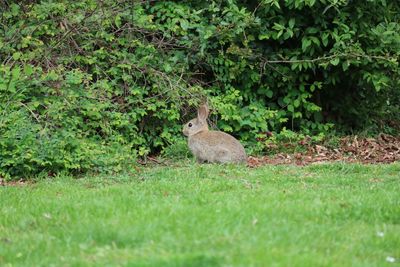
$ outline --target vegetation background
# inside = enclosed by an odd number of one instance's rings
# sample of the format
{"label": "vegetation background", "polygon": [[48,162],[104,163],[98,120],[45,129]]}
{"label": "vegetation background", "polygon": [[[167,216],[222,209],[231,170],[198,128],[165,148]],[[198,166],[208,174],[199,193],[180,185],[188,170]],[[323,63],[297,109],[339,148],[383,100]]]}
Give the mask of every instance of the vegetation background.
{"label": "vegetation background", "polygon": [[380,0],[272,0],[252,1],[238,0],[216,1],[136,1],[132,0],[22,1],[1,0],[0,6],[0,176],[11,178],[63,172],[80,173],[90,170],[100,172],[123,170],[133,165],[136,157],[166,150],[179,155],[186,152],[182,147],[181,124],[192,116],[198,103],[207,99],[213,108],[211,119],[213,126],[233,134],[244,142],[250,153],[264,153],[269,141],[267,132],[277,133],[274,138],[303,134],[320,140],[330,133],[347,134],[357,132],[399,134],[400,88],[400,2]]}

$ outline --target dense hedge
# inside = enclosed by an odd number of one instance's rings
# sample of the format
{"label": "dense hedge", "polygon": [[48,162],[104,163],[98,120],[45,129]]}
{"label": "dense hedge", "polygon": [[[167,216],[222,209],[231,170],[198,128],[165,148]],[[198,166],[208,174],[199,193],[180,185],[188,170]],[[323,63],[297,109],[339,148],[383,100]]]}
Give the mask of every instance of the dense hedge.
{"label": "dense hedge", "polygon": [[7,1],[0,1],[1,17],[0,36],[0,176],[27,176],[43,172],[99,170],[121,170],[130,165],[135,157],[158,151],[180,138],[181,125],[193,112],[196,105],[207,98],[213,108],[212,120],[223,130],[233,132],[247,144],[248,149],[262,149],[265,132],[287,128],[309,134],[327,133],[335,127],[342,130],[370,128],[375,131],[395,129],[400,100],[400,69],[398,63],[400,52],[400,3],[396,1],[335,0],[191,1],[98,1],[90,0],[68,1]]}

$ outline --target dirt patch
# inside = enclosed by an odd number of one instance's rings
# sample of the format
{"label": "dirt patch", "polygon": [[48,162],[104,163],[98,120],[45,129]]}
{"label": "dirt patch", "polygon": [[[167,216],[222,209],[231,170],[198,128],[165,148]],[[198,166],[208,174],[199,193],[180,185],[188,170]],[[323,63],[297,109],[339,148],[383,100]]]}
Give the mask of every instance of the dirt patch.
{"label": "dirt patch", "polygon": [[33,184],[33,182],[31,181],[21,179],[16,181],[6,181],[4,178],[0,177],[0,186],[24,186]]}
{"label": "dirt patch", "polygon": [[301,153],[288,154],[286,153],[280,153],[271,156],[255,157],[249,157],[247,164],[250,167],[256,167],[267,164],[275,164],[273,165],[285,164],[306,165],[327,162],[333,162],[337,161],[365,163],[365,164],[380,163],[390,163],[400,161],[400,137],[399,137],[382,134],[375,138],[345,137],[341,139],[337,148],[330,148],[322,145],[308,144],[306,140],[301,141],[299,145],[303,146],[306,151]]}

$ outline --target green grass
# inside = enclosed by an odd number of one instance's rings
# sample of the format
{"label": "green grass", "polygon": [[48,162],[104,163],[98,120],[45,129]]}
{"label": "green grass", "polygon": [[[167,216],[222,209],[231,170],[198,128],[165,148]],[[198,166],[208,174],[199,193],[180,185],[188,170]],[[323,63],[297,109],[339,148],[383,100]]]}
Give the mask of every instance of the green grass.
{"label": "green grass", "polygon": [[[158,167],[144,170],[135,176],[97,177],[87,177],[83,179],[64,177],[41,181],[32,185],[0,188],[0,266],[238,266],[400,266],[400,164],[367,166],[343,164],[304,166],[269,166],[252,170],[242,166],[190,165],[175,167]],[[395,263],[388,262],[386,257],[394,257]]]}

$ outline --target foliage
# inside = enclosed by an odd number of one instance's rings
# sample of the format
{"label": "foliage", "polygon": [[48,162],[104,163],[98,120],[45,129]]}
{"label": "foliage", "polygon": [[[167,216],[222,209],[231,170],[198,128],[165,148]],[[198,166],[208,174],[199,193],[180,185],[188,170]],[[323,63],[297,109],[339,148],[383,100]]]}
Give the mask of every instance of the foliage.
{"label": "foliage", "polygon": [[196,106],[207,98],[213,108],[211,119],[215,126],[239,137],[253,150],[264,150],[264,144],[257,141],[268,131],[280,132],[284,128],[310,135],[326,134],[334,125],[341,131],[368,129],[372,132],[384,131],[394,133],[398,124],[400,76],[399,60],[400,52],[400,5],[397,1],[328,0],[196,1],[98,1],[90,0],[62,1],[1,1],[0,42],[0,150],[0,175],[27,176],[43,171],[56,172],[63,170],[83,171],[102,166],[117,166],[116,171],[135,157],[158,152],[176,140],[181,134],[181,124],[193,115]]}
{"label": "foliage", "polygon": [[[98,134],[93,133],[92,138],[87,138],[91,131],[96,131],[86,122],[82,121],[81,113],[94,114],[98,106],[94,101],[91,105],[83,98],[78,97],[71,91],[64,89],[64,97],[50,96],[40,96],[40,88],[36,87],[34,79],[30,81],[21,75],[19,67],[14,67],[11,72],[3,70],[2,74],[7,83],[1,85],[13,94],[2,94],[0,99],[2,104],[0,123],[0,175],[19,177],[25,177],[42,172],[47,172],[50,176],[61,171],[68,171],[77,172],[89,170],[96,171],[116,171],[125,170],[132,165],[134,155],[120,135],[111,134],[106,143]],[[34,114],[42,109],[43,114]],[[82,110],[86,108],[91,110]]]}
{"label": "foliage", "polygon": [[227,266],[397,266],[387,261],[388,256],[397,262],[400,257],[400,204],[398,175],[400,170],[400,164],[382,165],[321,164],[300,168],[292,166],[270,166],[252,169],[229,165],[208,165],[153,168],[145,169],[133,176],[85,176],[84,180],[64,176],[39,181],[32,185],[0,186],[0,266],[163,266],[172,267],[205,266],[210,267]]}
{"label": "foliage", "polygon": [[187,143],[187,140],[182,138],[178,138],[175,140],[163,150],[162,155],[164,157],[176,160],[185,160],[189,158],[192,158],[193,156],[189,150]]}
{"label": "foliage", "polygon": [[279,134],[273,135],[269,137],[263,138],[259,138],[260,143],[262,143],[267,149],[267,154],[284,153],[290,153],[305,152],[308,145],[315,143],[320,143],[325,141],[329,138],[322,133],[315,135],[311,137],[303,134],[294,132],[285,128],[284,127]]}

